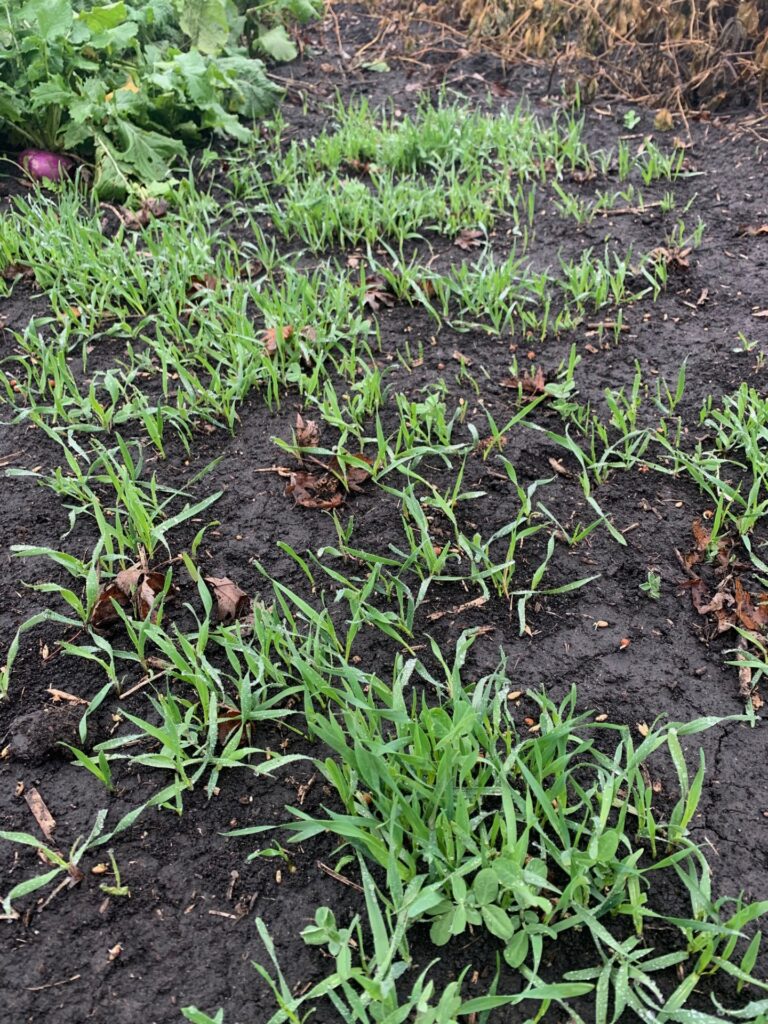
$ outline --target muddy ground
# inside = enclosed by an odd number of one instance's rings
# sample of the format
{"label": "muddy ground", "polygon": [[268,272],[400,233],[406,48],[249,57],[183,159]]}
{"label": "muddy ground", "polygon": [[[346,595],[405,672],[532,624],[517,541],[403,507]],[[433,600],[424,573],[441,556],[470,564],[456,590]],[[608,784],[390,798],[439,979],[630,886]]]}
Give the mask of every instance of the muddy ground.
{"label": "muddy ground", "polygon": [[[264,957],[253,918],[265,919],[291,982],[301,986],[320,977],[327,966],[297,935],[321,904],[330,905],[342,921],[362,907],[358,890],[330,876],[335,844],[327,838],[294,849],[292,865],[268,859],[245,861],[256,842],[222,837],[230,827],[281,821],[313,769],[299,764],[273,781],[233,773],[209,802],[201,791],[189,797],[183,816],[151,811],[113,845],[131,899],[106,898],[86,857],[84,879],[47,901],[47,890],[21,901],[22,919],[1,922],[2,1024],[137,1024],[170,1024],[181,1019],[179,1008],[192,1003],[211,1013],[223,1005],[227,1024],[257,1024],[268,1019],[274,1004],[250,962]],[[475,644],[468,663],[471,677],[493,667],[503,646],[513,682],[561,697],[576,683],[580,706],[633,726],[666,715],[676,720],[741,714],[737,669],[726,664],[734,635],[718,636],[693,607],[676,552],[692,548],[691,523],[708,509],[707,500],[689,480],[634,470],[613,475],[598,491],[601,505],[627,537],[625,548],[600,529],[574,550],[558,546],[551,577],[561,581],[594,574],[600,577],[577,593],[540,600],[529,616],[532,635],[519,637],[516,618],[500,600],[453,614],[451,610],[476,595],[445,587],[421,611],[420,630],[449,648],[463,629],[491,627]],[[730,392],[745,379],[763,393],[767,377],[758,353],[768,347],[764,320],[754,315],[768,304],[768,236],[742,236],[738,228],[768,221],[763,142],[743,124],[743,111],[692,121],[688,159],[699,175],[675,184],[680,203],[696,192],[696,210],[707,224],[703,242],[658,301],[630,309],[618,348],[585,329],[537,347],[536,363],[553,371],[575,342],[582,359],[575,374],[581,399],[601,404],[603,388],[630,384],[637,360],[646,377],[674,378],[683,359],[689,360],[681,416],[693,431],[702,399]],[[65,851],[105,806],[112,821],[151,795],[157,783],[150,773],[122,772],[112,797],[87,772],[69,763],[56,741],[75,739],[79,710],[50,698],[49,687],[91,697],[103,683],[98,672],[81,659],[41,658],[42,644],[54,647],[62,632],[49,624],[24,638],[8,698],[0,706],[0,829],[35,831],[20,785],[37,787],[57,821],[56,840]],[[281,539],[300,551],[336,542],[334,524],[325,513],[291,506],[279,477],[248,472],[275,463],[274,434],[288,438],[297,407],[290,399],[276,415],[256,395],[245,405],[235,436],[202,434],[189,464],[180,449],[156,467],[160,475],[190,474],[222,455],[205,487],[226,492],[214,510],[221,524],[206,540],[203,567],[214,575],[234,577],[252,595],[265,588],[252,559],[289,586],[302,586],[301,571],[274,546]],[[300,134],[316,132],[326,119],[324,102],[338,90],[344,98],[367,93],[375,103],[392,95],[407,108],[419,92],[444,77],[458,94],[475,97],[497,82],[497,104],[514,104],[522,94],[543,114],[552,108],[546,71],[503,68],[495,59],[447,47],[381,74],[350,69],[355,52],[378,33],[378,23],[358,10],[337,8],[338,22],[307,29],[305,57],[281,70],[289,85],[283,114]],[[731,722],[701,735],[709,772],[693,834],[706,845],[718,892],[767,898],[768,763],[762,709],[756,726]],[[379,312],[384,362],[417,340],[425,342],[422,365],[397,371],[397,386],[412,394],[439,376],[446,378],[452,398],[470,402],[469,422],[482,423],[477,396],[459,380],[455,350],[486,371],[481,399],[499,421],[514,414],[518,397],[499,383],[509,373],[509,341],[439,330],[420,310],[396,306]],[[67,526],[65,512],[47,491],[27,479],[9,476],[3,483],[0,566],[5,583],[0,620],[0,649],[6,649],[20,623],[43,607],[45,598],[21,584],[51,577],[51,567],[11,558],[11,544],[56,544]],[[353,499],[356,542],[365,549],[402,541],[393,528],[394,501],[372,487]],[[640,251],[662,241],[660,219],[653,213],[596,221],[565,243],[599,245],[615,228]],[[550,457],[568,466],[568,458],[542,435],[530,431],[504,451],[526,481],[551,475]],[[50,466],[58,456],[32,428],[5,425],[0,452],[4,465]],[[455,977],[468,962],[478,970],[478,992],[491,982],[496,948],[484,938],[446,947],[437,978]],[[22,281],[1,307],[3,356],[13,349],[12,335],[46,300]],[[504,523],[505,485],[478,459],[469,462],[467,486],[488,492],[481,513],[490,523]],[[616,141],[623,107],[602,100],[586,112],[588,143]],[[37,870],[33,852],[6,843],[0,846],[0,892]],[[588,520],[577,481],[559,475],[546,495],[562,515]],[[537,225],[537,246],[556,250],[565,241],[544,220]],[[311,754],[300,739],[276,729],[261,741]],[[651,601],[639,588],[651,567],[661,574],[661,598]],[[94,717],[95,741],[109,734],[115,701]],[[417,934],[411,951],[422,966],[434,957],[425,935]],[[306,795],[305,810],[318,809],[329,797],[318,783]],[[364,651],[372,665],[386,665],[392,653],[381,646]],[[574,950],[562,947],[550,969],[574,967]],[[559,418],[541,406],[540,424],[557,430]],[[750,352],[738,352],[740,331],[759,344]],[[525,1015],[512,1009],[492,1018],[513,1024]],[[652,113],[642,112],[637,134],[652,130]],[[138,694],[124,703],[141,714],[143,696]],[[507,969],[500,990],[518,983]],[[657,766],[663,797],[666,768]],[[532,706],[520,700],[521,721]],[[675,892],[656,895],[674,903]]]}

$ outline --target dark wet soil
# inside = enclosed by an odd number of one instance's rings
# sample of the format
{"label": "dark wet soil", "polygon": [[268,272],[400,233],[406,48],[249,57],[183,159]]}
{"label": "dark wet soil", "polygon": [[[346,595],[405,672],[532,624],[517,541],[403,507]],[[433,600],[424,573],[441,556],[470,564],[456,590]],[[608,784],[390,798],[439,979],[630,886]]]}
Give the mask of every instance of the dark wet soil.
{"label": "dark wet soil", "polygon": [[[105,847],[84,858],[82,878],[49,899],[49,889],[20,900],[21,919],[0,921],[1,1024],[169,1024],[181,1020],[180,1007],[193,1003],[210,1013],[224,1006],[226,1024],[260,1024],[271,1016],[274,1002],[250,962],[265,959],[254,918],[264,918],[291,983],[300,988],[322,976],[328,964],[297,935],[321,904],[331,906],[342,923],[362,908],[359,892],[327,873],[335,865],[334,842],[323,838],[291,850],[291,859],[246,859],[258,841],[221,835],[232,828],[281,821],[315,772],[301,761],[271,780],[233,772],[213,797],[190,793],[183,814],[150,810],[112,844],[129,897],[106,896],[92,867],[108,860]],[[623,548],[603,529],[573,549],[559,544],[548,577],[555,583],[596,574],[599,578],[574,594],[542,599],[529,609],[530,635],[519,635],[516,617],[502,600],[454,612],[476,594],[445,587],[420,610],[417,641],[433,635],[448,651],[463,629],[489,626],[468,657],[470,678],[490,670],[503,647],[513,683],[561,698],[576,683],[580,706],[634,727],[664,714],[676,720],[741,714],[737,670],[726,663],[734,636],[718,636],[694,609],[675,552],[692,548],[691,523],[709,508],[691,481],[633,470],[615,474],[596,491],[602,508],[627,538]],[[704,240],[658,302],[630,309],[619,346],[586,329],[537,347],[536,363],[553,372],[574,342],[582,358],[575,374],[580,398],[600,405],[604,388],[630,385],[637,362],[646,379],[675,379],[682,360],[687,359],[686,390],[679,412],[695,435],[699,404],[747,381],[764,394],[767,376],[759,353],[768,350],[765,320],[753,315],[768,305],[768,236],[743,237],[738,228],[768,222],[763,143],[735,117],[691,122],[690,163],[700,174],[674,185],[680,206],[691,196],[706,225]],[[157,788],[151,772],[117,771],[115,794],[69,760],[59,742],[76,742],[81,706],[54,699],[51,689],[91,699],[105,680],[93,663],[57,654],[56,643],[72,635],[53,623],[25,636],[7,700],[0,705],[0,828],[35,833],[36,827],[24,795],[35,786],[56,820],[55,844],[66,852],[105,807],[113,824]],[[275,546],[280,539],[299,552],[337,542],[331,516],[291,505],[280,476],[249,471],[276,462],[273,434],[288,438],[298,406],[290,401],[273,413],[256,396],[244,406],[236,434],[202,434],[189,460],[181,451],[155,467],[164,479],[185,478],[220,456],[204,485],[224,491],[200,556],[206,572],[233,578],[253,596],[267,588],[253,561],[291,588],[303,587],[302,570]],[[419,91],[447,78],[450,88],[465,96],[481,95],[495,82],[499,105],[526,95],[535,109],[548,107],[546,73],[523,69],[504,70],[492,58],[447,48],[381,74],[352,68],[354,54],[378,33],[379,23],[359,10],[336,8],[337,20],[307,30],[305,58],[281,70],[289,87],[283,113],[298,133],[317,131],[325,121],[324,102],[337,92],[410,105]],[[729,721],[685,744],[693,764],[699,742],[707,755],[707,780],[693,832],[707,849],[717,892],[765,899],[768,862],[768,762],[762,711],[755,724]],[[438,331],[421,311],[400,306],[380,312],[383,363],[409,343],[425,342],[420,366],[394,369],[388,381],[409,395],[444,377],[452,399],[468,402],[467,421],[483,431],[485,406],[502,423],[518,409],[517,395],[498,383],[509,374],[509,344],[480,334]],[[66,512],[48,492],[24,477],[4,479],[0,548],[3,589],[0,648],[6,651],[20,623],[46,607],[46,597],[24,585],[51,578],[50,565],[12,558],[11,544],[55,544],[67,528]],[[398,542],[394,499],[370,487],[350,501],[356,545],[370,551]],[[600,246],[614,228],[640,251],[663,241],[663,221],[652,212],[595,222],[566,243]],[[541,432],[516,433],[505,453],[526,483],[552,475],[550,458],[569,468],[568,457]],[[503,525],[509,489],[480,457],[467,463],[465,487],[488,494],[472,512],[488,529]],[[469,962],[478,973],[471,991],[484,992],[494,976],[496,948],[486,938],[445,949],[436,978],[454,978]],[[3,427],[0,458],[29,468],[56,465],[59,455],[37,432],[19,425]],[[550,510],[572,524],[592,519],[576,479],[559,474],[546,492]],[[0,894],[39,869],[33,849],[5,842],[0,848]],[[0,308],[5,326],[20,328],[45,300],[21,281]],[[119,702],[110,697],[91,720],[90,743],[109,736],[120,710],[144,711],[143,693]],[[598,106],[586,111],[586,140],[598,145],[615,140],[621,107]],[[364,639],[357,649],[372,667],[388,665],[392,654],[378,639]],[[299,737],[275,727],[265,740],[290,752],[313,753]],[[479,396],[463,381],[455,350],[471,361],[483,386]],[[579,965],[576,947],[554,950],[551,974]],[[558,225],[536,225],[538,246],[562,247]],[[661,575],[661,599],[652,601],[639,588],[651,567]],[[435,951],[418,931],[411,947],[416,964],[426,966]],[[304,807],[311,812],[331,800],[319,782],[309,789]],[[533,543],[518,571],[528,578],[542,551]],[[536,422],[557,431],[560,418],[541,405]],[[671,884],[654,897],[669,907],[680,899]],[[526,1015],[510,1009],[491,1019],[514,1024]],[[758,343],[751,352],[739,352],[739,333]],[[638,133],[652,129],[652,114],[642,113]],[[312,1019],[321,1024],[338,1019],[327,1010]],[[518,983],[506,970],[499,990]],[[11,332],[4,332],[2,353],[11,351]],[[658,767],[661,789],[671,779]],[[531,712],[523,698],[520,719]],[[76,541],[86,550],[87,530]]]}

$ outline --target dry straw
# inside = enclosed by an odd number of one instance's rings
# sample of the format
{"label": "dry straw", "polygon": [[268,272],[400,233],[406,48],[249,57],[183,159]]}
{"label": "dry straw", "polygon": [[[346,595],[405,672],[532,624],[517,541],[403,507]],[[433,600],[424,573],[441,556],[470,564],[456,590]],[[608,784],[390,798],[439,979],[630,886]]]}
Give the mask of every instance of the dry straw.
{"label": "dry straw", "polygon": [[760,102],[768,77],[768,4],[763,0],[445,0],[443,11],[452,8],[476,35],[499,47],[507,57],[555,61],[561,73],[578,68],[589,92],[615,91],[638,102],[715,109],[726,101],[756,95]]}

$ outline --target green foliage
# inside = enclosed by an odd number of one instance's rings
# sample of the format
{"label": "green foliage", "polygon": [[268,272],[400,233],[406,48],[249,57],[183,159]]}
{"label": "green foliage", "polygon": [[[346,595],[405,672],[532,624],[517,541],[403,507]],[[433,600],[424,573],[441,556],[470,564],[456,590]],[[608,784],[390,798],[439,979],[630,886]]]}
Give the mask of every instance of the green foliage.
{"label": "green foliage", "polygon": [[[250,122],[263,116],[274,105],[280,90],[266,77],[264,65],[239,44],[246,23],[229,0],[117,2],[86,7],[76,0],[30,0],[21,6],[2,0],[0,7],[0,126],[13,143],[74,152],[95,166],[94,183],[101,197],[125,194],[134,178],[144,183],[164,180],[173,162],[185,154],[185,145],[211,130],[246,141],[251,135]],[[290,59],[296,55],[281,23],[259,37],[261,51],[276,59]]]}

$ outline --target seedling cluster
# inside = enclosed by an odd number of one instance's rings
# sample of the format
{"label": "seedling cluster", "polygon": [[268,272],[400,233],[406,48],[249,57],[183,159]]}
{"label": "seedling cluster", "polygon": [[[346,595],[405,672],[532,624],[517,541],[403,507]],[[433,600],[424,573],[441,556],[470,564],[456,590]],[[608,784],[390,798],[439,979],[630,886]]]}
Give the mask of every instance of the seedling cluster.
{"label": "seedling cluster", "polygon": [[[121,879],[119,836],[156,807],[181,815],[193,789],[213,797],[237,769],[252,789],[300,764],[324,780],[323,808],[289,807],[287,825],[265,820],[231,833],[253,837],[253,856],[287,858],[325,833],[339,839],[334,870],[355,874],[362,892],[358,917],[343,920],[329,907],[312,908],[303,941],[326,950],[325,977],[297,996],[284,974],[265,922],[256,921],[269,963],[258,967],[277,1003],[269,1024],[296,1021],[323,1004],[351,1024],[512,1020],[492,1011],[521,1004],[530,1022],[566,1018],[581,1023],[762,1021],[768,1009],[757,971],[760,935],[752,926],[768,904],[714,895],[709,861],[692,831],[706,777],[703,756],[691,770],[683,740],[721,724],[715,717],[647,725],[639,742],[630,724],[594,718],[573,688],[557,701],[531,679],[520,685],[503,651],[494,670],[481,674],[472,658],[485,626],[443,632],[441,619],[484,608],[507,625],[505,640],[534,639],[545,609],[571,607],[596,578],[572,560],[599,537],[619,551],[628,543],[604,493],[615,475],[638,471],[690,478],[712,509],[702,555],[716,559],[722,537],[733,537],[756,572],[768,572],[750,538],[768,503],[763,451],[768,404],[749,384],[690,410],[684,362],[674,380],[652,380],[638,363],[630,380],[590,402],[581,399],[581,331],[616,352],[634,312],[652,307],[702,242],[704,224],[674,193],[687,168],[684,149],[652,142],[590,150],[577,108],[543,119],[525,107],[469,106],[446,95],[409,113],[336,103],[318,137],[297,139],[281,116],[227,157],[226,172],[210,152],[174,186],[168,207],[139,223],[118,219],[71,183],[17,197],[0,223],[0,260],[7,294],[34,282],[39,313],[17,327],[0,376],[4,419],[35,431],[53,453],[42,468],[15,464],[8,471],[48,490],[67,512],[69,528],[56,547],[43,539],[14,548],[33,570],[42,605],[13,639],[0,680],[1,697],[12,702],[20,649],[42,625],[60,663],[90,662],[100,679],[81,716],[72,764],[103,783],[105,804],[88,836],[65,854],[23,832],[2,832],[3,841],[37,849],[50,866],[4,893],[5,915],[108,843],[114,882],[101,887],[111,897],[130,895],[129,871]],[[273,461],[237,463],[237,473],[263,473],[277,503],[304,525],[305,546],[277,535],[241,561],[239,582],[220,572],[221,458],[202,458],[206,439],[236,437],[258,406],[272,414]],[[467,995],[467,971],[440,987],[410,952],[426,935],[437,960],[445,946],[478,934],[497,952],[497,970],[482,994]],[[754,690],[766,666],[762,616],[749,627],[743,615],[731,624],[750,637],[740,663],[754,672],[739,721],[754,720]],[[108,826],[110,795],[137,769],[157,780],[152,797]],[[642,252],[623,244],[620,227],[628,208],[653,212],[656,241]],[[716,973],[728,978],[740,997],[738,1009],[698,995]],[[564,240],[557,252],[536,245],[543,217],[557,220]],[[665,802],[658,801],[646,764],[665,763],[672,779]],[[663,578],[650,566],[633,590],[659,602]],[[553,976],[553,949],[577,938],[572,968]],[[506,350],[509,376],[492,380],[483,353]],[[119,716],[108,737],[94,735],[93,722],[108,707]],[[655,898],[662,878],[685,908],[667,911]],[[388,529],[364,528],[379,505],[387,509]],[[525,455],[539,444],[549,453],[533,474]],[[197,1024],[225,1020],[188,1006],[184,1016]],[[284,580],[267,568],[277,552],[292,573]],[[659,929],[673,938],[657,953]],[[259,580],[253,597],[239,584]]]}

